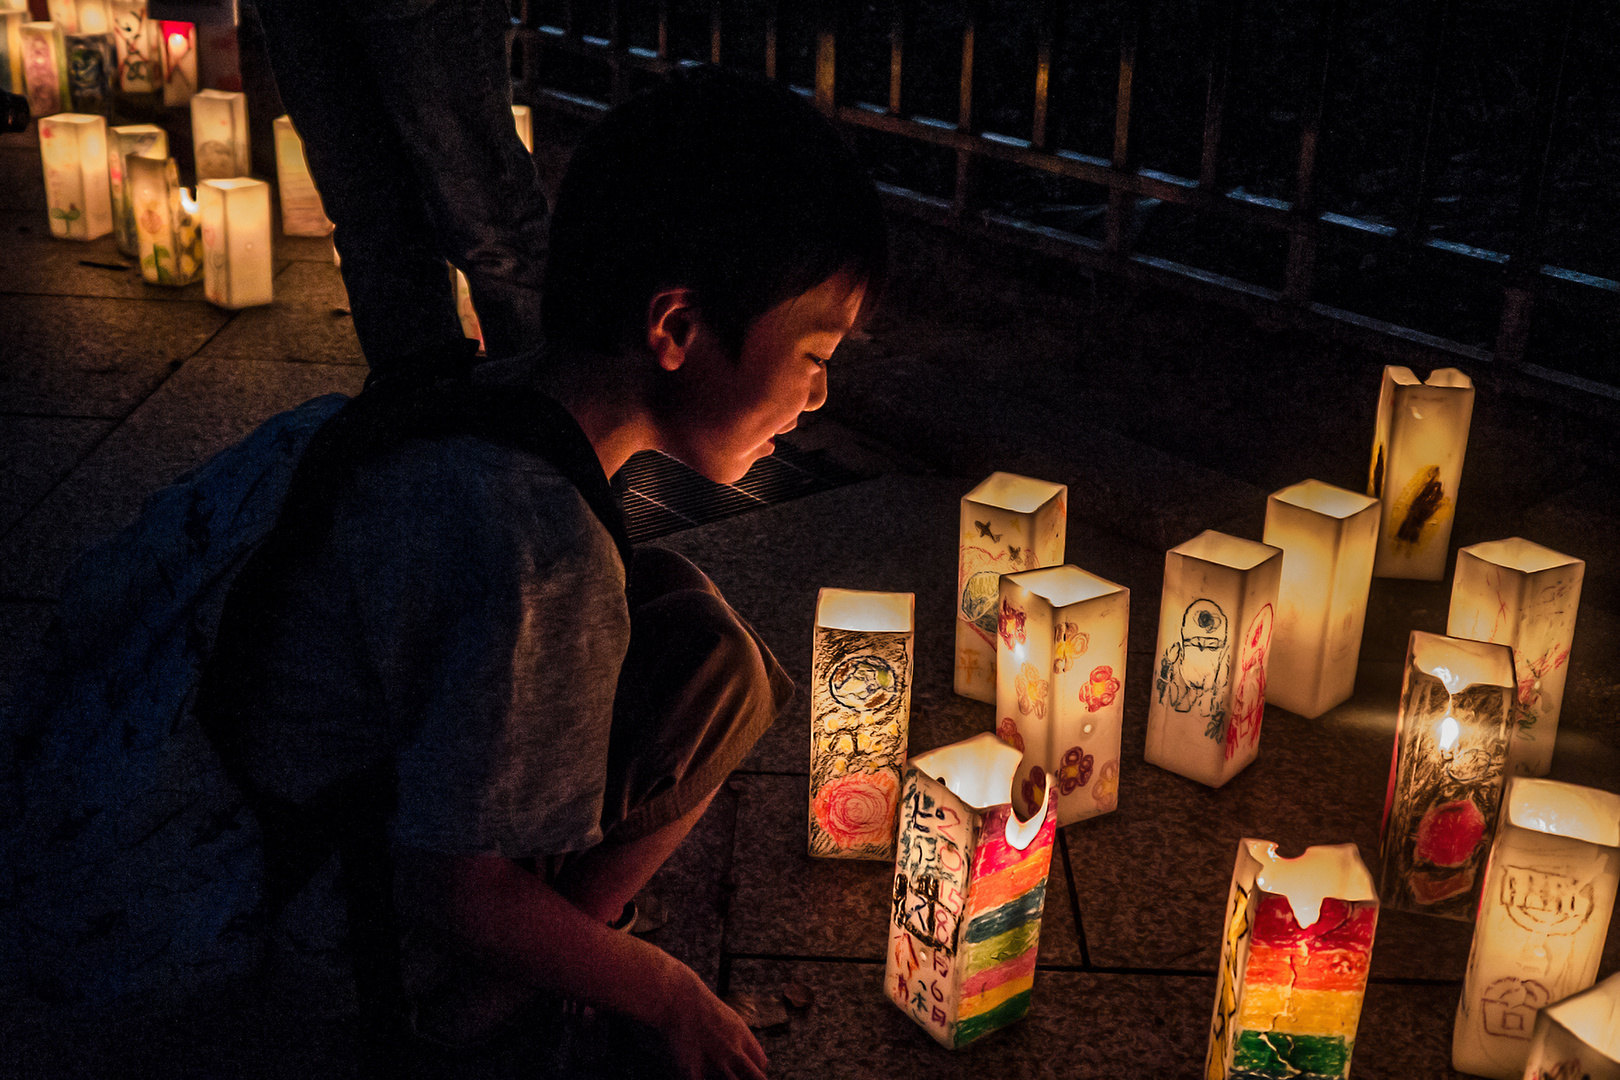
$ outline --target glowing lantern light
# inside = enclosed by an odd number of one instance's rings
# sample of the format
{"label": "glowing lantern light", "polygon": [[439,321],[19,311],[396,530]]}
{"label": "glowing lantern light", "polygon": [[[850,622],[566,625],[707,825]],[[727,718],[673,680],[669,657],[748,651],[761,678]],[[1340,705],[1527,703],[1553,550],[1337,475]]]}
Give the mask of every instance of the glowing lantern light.
{"label": "glowing lantern light", "polygon": [[166,107],[186,105],[198,91],[198,61],[196,27],[190,22],[164,21],[160,23],[160,33],[163,46],[163,100]]}
{"label": "glowing lantern light", "polygon": [[[80,35],[111,35],[114,29],[112,13],[106,0],[77,0],[76,5],[77,30],[69,30],[64,27],[64,33],[76,33]],[[55,19],[54,12],[57,4],[49,5]]]}
{"label": "glowing lantern light", "polygon": [[92,240],[112,231],[112,210],[109,184],[105,119],[98,115],[63,113],[39,119],[39,135],[51,231],[54,236],[80,240]]}
{"label": "glowing lantern light", "polygon": [[108,167],[115,237],[120,251],[127,255],[138,256],[140,251],[132,203],[129,198],[126,159],[131,156],[146,157],[162,161],[169,157],[166,130],[151,124],[117,126],[110,130],[108,142]]}
{"label": "glowing lantern light", "polygon": [[1494,832],[1505,773],[1513,695],[1513,659],[1508,647],[1414,631],[1410,638],[1381,834],[1380,897],[1387,908],[1465,920],[1472,918],[1481,875]]}
{"label": "glowing lantern light", "polygon": [[218,306],[234,309],[272,302],[272,276],[269,187],[265,182],[244,178],[203,180],[198,186],[198,202],[202,219],[205,266],[205,298]]}
{"label": "glowing lantern light", "polygon": [[1013,786],[1013,803],[1021,815],[1033,814],[1043,797],[1045,777],[1051,777],[1059,827],[1114,810],[1117,802],[1130,591],[1070,564],[1002,576],[997,659],[997,735],[1023,752],[1019,783]]}
{"label": "glowing lantern light", "polygon": [[191,97],[192,132],[198,180],[246,177],[251,172],[245,93],[203,89]]}
{"label": "glowing lantern light", "polygon": [[1209,530],[1167,552],[1145,760],[1210,786],[1219,787],[1245,768],[1257,755],[1267,687],[1267,671],[1282,564],[1280,549]]}
{"label": "glowing lantern light", "polygon": [[322,202],[309,171],[302,142],[289,117],[285,115],[276,119],[273,123],[277,166],[277,181],[281,210],[283,234],[293,236],[326,236],[332,231],[332,224],[325,214]]}
{"label": "glowing lantern light", "polygon": [[1049,777],[1036,814],[1021,822],[1008,799],[1021,754],[991,734],[986,733],[910,759],[905,771],[884,987],[891,1000],[946,1048],[957,1048],[1023,1017],[1029,1009],[1056,820]]}
{"label": "glowing lantern light", "polygon": [[1588,990],[1541,1009],[1537,1015],[1524,1076],[1526,1080],[1620,1080],[1620,975],[1614,975]]}
{"label": "glowing lantern light", "polygon": [[1425,384],[1406,367],[1387,366],[1383,373],[1368,493],[1382,502],[1383,510],[1374,576],[1439,580],[1443,579],[1456,500],[1470,426],[1474,389],[1467,376],[1452,368],[1434,370]]}
{"label": "glowing lantern light", "polygon": [[20,29],[24,76],[30,111],[34,117],[44,117],[71,109],[71,94],[64,37],[59,27],[51,22],[24,22]]}
{"label": "glowing lantern light", "polygon": [[129,94],[143,95],[159,93],[163,86],[163,45],[159,23],[146,17],[147,0],[108,0],[118,68],[117,89]]}
{"label": "glowing lantern light", "polygon": [[28,18],[26,10],[4,10],[0,7],[0,88],[16,94],[27,95],[23,58],[23,47],[21,27]]}
{"label": "glowing lantern light", "polygon": [[196,281],[204,274],[204,254],[196,202],[179,183],[177,166],[173,159],[160,160],[133,155],[126,162],[131,205],[135,221],[142,277],[148,283],[169,286],[183,286]]}

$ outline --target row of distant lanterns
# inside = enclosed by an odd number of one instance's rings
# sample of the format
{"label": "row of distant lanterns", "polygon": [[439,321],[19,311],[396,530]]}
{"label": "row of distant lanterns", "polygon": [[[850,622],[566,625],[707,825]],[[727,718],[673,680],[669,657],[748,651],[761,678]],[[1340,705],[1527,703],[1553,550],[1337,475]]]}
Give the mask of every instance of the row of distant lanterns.
{"label": "row of distant lanterns", "polygon": [[[1289,860],[1269,840],[1243,839],[1231,881],[1206,1076],[1347,1076],[1380,906],[1476,923],[1452,1048],[1457,1069],[1489,1077],[1620,1077],[1620,976],[1592,991],[1620,876],[1620,795],[1542,779],[1550,767],[1585,563],[1518,537],[1459,550],[1446,634],[1410,633],[1375,885],[1354,844],[1314,847]],[[961,499],[954,690],[996,706],[996,730],[906,760],[913,645],[913,594],[822,589],[813,640],[809,849],[813,856],[895,859],[885,993],[944,1046],[961,1046],[1027,1013],[1054,830],[1117,807],[1130,590],[1064,561],[1067,506],[1065,486],[996,472]],[[1387,367],[1383,378],[1367,496],[1310,479],[1269,496],[1263,544],[1209,530],[1167,552],[1145,751],[1148,762],[1217,788],[1255,760],[1265,700],[1312,719],[1352,696],[1371,577],[1443,578],[1475,390],[1454,368],[1421,381],[1406,368]]]}

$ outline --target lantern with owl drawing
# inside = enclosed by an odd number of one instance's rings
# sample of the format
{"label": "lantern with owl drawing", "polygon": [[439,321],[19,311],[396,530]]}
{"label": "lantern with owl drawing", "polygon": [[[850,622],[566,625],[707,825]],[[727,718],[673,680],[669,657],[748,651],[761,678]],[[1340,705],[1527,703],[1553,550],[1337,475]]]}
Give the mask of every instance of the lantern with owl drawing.
{"label": "lantern with owl drawing", "polygon": [[1368,494],[1382,502],[1382,517],[1374,569],[1374,576],[1431,580],[1443,579],[1473,406],[1474,390],[1471,380],[1455,368],[1436,369],[1424,383],[1408,368],[1388,365],[1384,371],[1378,407]]}

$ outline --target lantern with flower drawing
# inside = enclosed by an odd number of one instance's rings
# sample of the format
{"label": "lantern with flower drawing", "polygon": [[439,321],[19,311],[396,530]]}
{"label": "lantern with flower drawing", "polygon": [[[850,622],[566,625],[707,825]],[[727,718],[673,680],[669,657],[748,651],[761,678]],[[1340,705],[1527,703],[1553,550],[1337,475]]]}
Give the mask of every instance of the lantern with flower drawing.
{"label": "lantern with flower drawing", "polygon": [[1526,777],[1509,777],[1503,794],[1501,817],[1489,857],[1461,999],[1454,1027],[1453,1064],[1461,1072],[1513,1080],[1524,1074],[1537,1009],[1591,986],[1597,973],[1620,879],[1620,795],[1565,783]]}
{"label": "lantern with flower drawing", "polygon": [[1034,815],[1021,821],[1008,798],[1022,755],[989,732],[910,759],[904,774],[884,988],[891,1000],[946,1048],[957,1048],[1021,1018],[1029,1009],[1056,820],[1048,777]]}
{"label": "lantern with flower drawing", "polygon": [[302,141],[286,115],[276,118],[273,124],[277,167],[277,181],[281,210],[283,233],[290,236],[327,236],[332,230],[332,224],[325,214],[323,205],[308,168]]}
{"label": "lantern with flower drawing", "polygon": [[1452,636],[1505,644],[1512,648],[1516,664],[1517,704],[1507,769],[1521,775],[1546,775],[1550,769],[1585,566],[1584,561],[1561,554],[1519,537],[1469,546],[1459,550],[1451,595],[1447,633]]}
{"label": "lantern with flower drawing", "polygon": [[1453,368],[1436,369],[1424,383],[1409,368],[1388,365],[1384,370],[1378,409],[1368,494],[1382,502],[1382,513],[1374,576],[1441,581],[1444,575],[1456,500],[1470,426],[1474,389],[1470,378]]}
{"label": "lantern with flower drawing", "polygon": [[31,114],[38,118],[68,111],[72,106],[64,36],[60,28],[53,22],[24,22],[20,29],[24,79]]}
{"label": "lantern with flower drawing", "polygon": [[1504,779],[1514,690],[1513,659],[1508,647],[1413,631],[1410,637],[1381,833],[1380,897],[1387,908],[1471,920],[1481,874],[1494,832]]}
{"label": "lantern with flower drawing", "polygon": [[135,155],[126,160],[130,198],[136,229],[142,277],[148,283],[169,286],[185,286],[204,276],[204,255],[197,204],[188,191],[180,186],[176,162],[172,159],[158,160]]}
{"label": "lantern with flower drawing", "polygon": [[231,309],[271,303],[273,269],[271,256],[269,184],[245,178],[203,180],[198,186],[198,206],[202,221],[205,269],[205,297],[216,305]]}
{"label": "lantern with flower drawing", "polygon": [[1210,786],[1222,786],[1257,756],[1267,685],[1267,671],[1282,562],[1280,549],[1209,530],[1167,552],[1145,754],[1147,761]]}
{"label": "lantern with flower drawing", "polygon": [[1043,797],[1044,777],[1051,776],[1059,826],[1114,810],[1117,798],[1129,603],[1129,590],[1070,564],[1002,575],[997,658],[997,734],[1023,752],[1019,783],[1014,785],[1013,802],[1020,814],[1032,814]]}
{"label": "lantern with flower drawing", "polygon": [[140,249],[127,175],[126,159],[131,156],[145,157],[161,161],[168,159],[167,131],[151,123],[113,127],[108,135],[108,168],[114,231],[119,250],[126,255],[139,256]]}
{"label": "lantern with flower drawing", "polygon": [[1524,1080],[1620,1080],[1620,973],[1586,990],[1539,1010],[1529,1048]]}
{"label": "lantern with flower drawing", "polygon": [[818,595],[812,654],[809,850],[815,856],[887,860],[892,857],[902,767],[905,760],[909,722],[913,660],[914,594],[823,588]]}
{"label": "lantern with flower drawing", "polygon": [[1000,574],[1062,564],[1065,549],[1067,486],[997,471],[966,494],[960,504],[959,551],[954,689],[957,694],[993,704],[997,695],[996,652],[1000,613]]}
{"label": "lantern with flower drawing", "polygon": [[247,177],[251,170],[245,93],[203,89],[190,98],[197,180]]}
{"label": "lantern with flower drawing", "polygon": [[107,144],[105,120],[102,116],[62,113],[39,119],[39,137],[51,231],[54,236],[90,241],[112,230],[112,210],[108,176]]}

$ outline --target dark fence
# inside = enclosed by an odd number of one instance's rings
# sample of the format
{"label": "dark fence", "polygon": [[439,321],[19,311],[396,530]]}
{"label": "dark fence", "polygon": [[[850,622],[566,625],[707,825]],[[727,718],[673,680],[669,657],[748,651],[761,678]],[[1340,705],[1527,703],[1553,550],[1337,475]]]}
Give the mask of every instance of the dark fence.
{"label": "dark fence", "polygon": [[754,70],[793,85],[846,125],[893,205],[972,233],[990,235],[1101,269],[1209,293],[1284,321],[1353,338],[1401,358],[1506,367],[1613,399],[1620,395],[1620,6],[1596,0],[1195,0],[985,0],[774,3],[712,0],[523,0],[514,58],[520,100],[590,116],[682,63],[709,61]]}

